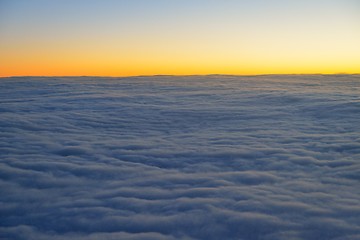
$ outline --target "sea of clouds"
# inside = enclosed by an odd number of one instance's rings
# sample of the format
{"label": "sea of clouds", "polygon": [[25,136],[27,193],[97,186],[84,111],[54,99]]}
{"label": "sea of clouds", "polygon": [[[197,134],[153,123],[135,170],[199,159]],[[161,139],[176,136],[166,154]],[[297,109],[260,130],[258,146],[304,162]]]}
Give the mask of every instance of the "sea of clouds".
{"label": "sea of clouds", "polygon": [[0,239],[29,239],[33,240],[62,239],[241,239],[245,240],[332,239],[341,240],[360,239],[360,75],[300,75],[226,76],[215,75],[182,77],[164,76],[122,78],[99,78],[89,77],[65,78],[21,77],[0,79]]}

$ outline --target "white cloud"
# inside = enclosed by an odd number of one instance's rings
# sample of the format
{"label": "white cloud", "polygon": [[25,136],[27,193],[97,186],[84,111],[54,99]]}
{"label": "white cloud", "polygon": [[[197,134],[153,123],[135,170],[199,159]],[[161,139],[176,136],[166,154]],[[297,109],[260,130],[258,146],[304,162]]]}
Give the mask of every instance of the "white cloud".
{"label": "white cloud", "polygon": [[360,123],[359,75],[333,76],[289,75],[252,77],[220,76],[109,78],[0,78],[0,209],[1,221],[0,238],[17,239],[264,239],[356,239],[360,234],[360,193],[359,189]]}

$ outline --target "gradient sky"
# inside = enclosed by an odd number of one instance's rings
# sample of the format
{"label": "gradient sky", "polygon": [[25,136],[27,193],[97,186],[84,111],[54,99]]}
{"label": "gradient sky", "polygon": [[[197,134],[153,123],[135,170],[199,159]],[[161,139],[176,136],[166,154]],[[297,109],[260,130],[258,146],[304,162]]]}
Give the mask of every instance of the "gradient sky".
{"label": "gradient sky", "polygon": [[26,75],[59,76],[77,75],[114,76],[164,74],[253,74],[278,73],[360,73],[360,0],[247,0],[55,0],[0,0],[0,76],[22,76]]}

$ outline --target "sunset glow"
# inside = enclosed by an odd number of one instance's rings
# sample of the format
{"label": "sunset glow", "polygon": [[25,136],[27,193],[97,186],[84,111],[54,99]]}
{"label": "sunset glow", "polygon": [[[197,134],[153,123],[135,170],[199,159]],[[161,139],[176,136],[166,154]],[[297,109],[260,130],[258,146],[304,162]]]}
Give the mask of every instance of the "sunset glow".
{"label": "sunset glow", "polygon": [[280,0],[262,1],[204,1],[200,0],[190,1],[141,0],[127,1],[94,0],[90,1],[1,0],[0,5],[0,76],[22,76],[26,75],[59,76],[85,75],[92,76],[115,76],[169,74],[180,75],[203,74],[251,74],[316,73],[360,73],[360,5],[358,1],[350,0],[284,1]]}

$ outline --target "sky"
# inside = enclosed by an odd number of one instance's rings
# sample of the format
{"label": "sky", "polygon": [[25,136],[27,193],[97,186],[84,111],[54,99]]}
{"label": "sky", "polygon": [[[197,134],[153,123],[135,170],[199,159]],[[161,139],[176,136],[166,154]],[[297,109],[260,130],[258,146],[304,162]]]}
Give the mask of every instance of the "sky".
{"label": "sky", "polygon": [[246,74],[331,73],[360,73],[360,2],[356,0],[305,0],[301,1],[267,0],[236,1],[232,0],[151,0],[0,0],[0,76],[125,76],[166,74],[181,75],[204,74]]}

